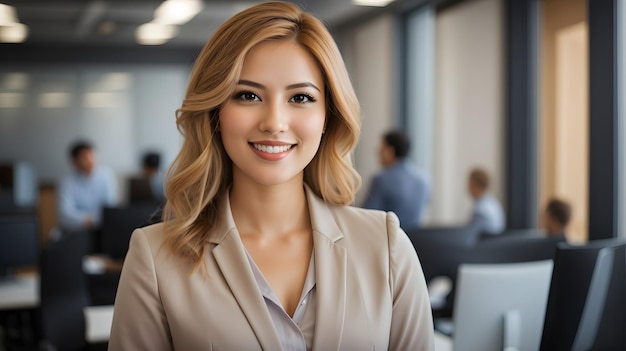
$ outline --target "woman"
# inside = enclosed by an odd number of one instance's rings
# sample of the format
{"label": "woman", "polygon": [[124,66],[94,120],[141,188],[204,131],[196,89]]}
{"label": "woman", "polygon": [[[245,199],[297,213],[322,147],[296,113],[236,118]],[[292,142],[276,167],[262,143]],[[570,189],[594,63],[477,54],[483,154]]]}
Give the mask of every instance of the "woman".
{"label": "woman", "polygon": [[257,5],[234,16],[219,28],[196,61],[182,107],[177,112],[177,123],[185,139],[168,177],[164,223],[134,231],[119,285],[109,346],[110,350],[360,350],[364,349],[429,350],[433,348],[432,317],[423,275],[417,256],[394,214],[349,207],[360,180],[348,157],[358,140],[360,109],[337,47],[321,22],[291,3],[273,2]]}

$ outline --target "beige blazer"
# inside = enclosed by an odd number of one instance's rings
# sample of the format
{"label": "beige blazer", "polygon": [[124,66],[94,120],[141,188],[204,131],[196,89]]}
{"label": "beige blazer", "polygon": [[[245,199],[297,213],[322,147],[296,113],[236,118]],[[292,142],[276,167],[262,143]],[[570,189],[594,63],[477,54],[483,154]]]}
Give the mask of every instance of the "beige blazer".
{"label": "beige blazer", "polygon": [[[250,267],[226,197],[221,221],[207,241],[204,260],[209,276],[204,278],[199,271],[190,276],[180,264],[179,258],[162,245],[166,234],[161,223],[138,229],[132,235],[117,294],[108,350],[180,350],[184,351],[199,350],[282,350],[271,318]],[[307,195],[313,230],[317,297],[317,306],[313,350],[434,350],[432,315],[423,272],[411,242],[399,227],[399,222],[395,214],[344,206],[329,206],[307,189]]]}

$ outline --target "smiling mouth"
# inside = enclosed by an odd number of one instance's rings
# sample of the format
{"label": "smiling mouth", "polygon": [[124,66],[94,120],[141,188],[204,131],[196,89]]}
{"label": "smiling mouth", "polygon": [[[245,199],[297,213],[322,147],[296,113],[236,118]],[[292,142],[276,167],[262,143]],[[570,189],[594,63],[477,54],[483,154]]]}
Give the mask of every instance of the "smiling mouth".
{"label": "smiling mouth", "polygon": [[273,154],[286,152],[296,145],[285,145],[275,146],[258,144],[252,143],[252,146],[256,149],[263,152]]}

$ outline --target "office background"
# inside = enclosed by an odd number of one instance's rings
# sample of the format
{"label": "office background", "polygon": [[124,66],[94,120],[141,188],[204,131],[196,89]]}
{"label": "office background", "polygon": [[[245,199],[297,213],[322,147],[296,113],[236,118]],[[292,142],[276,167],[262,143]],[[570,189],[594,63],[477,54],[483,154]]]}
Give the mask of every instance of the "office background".
{"label": "office background", "polygon": [[[573,238],[578,241],[624,235],[624,200],[626,196],[623,147],[624,53],[623,21],[626,17],[623,1],[545,0],[486,0],[440,1],[398,1],[387,8],[368,12],[347,22],[331,24],[331,29],[344,56],[362,106],[362,135],[354,155],[356,166],[364,181],[356,203],[360,203],[373,173],[378,170],[377,149],[381,133],[391,127],[407,128],[415,138],[412,159],[431,174],[433,192],[426,220],[426,225],[451,225],[466,221],[472,203],[466,190],[466,177],[472,166],[484,166],[494,177],[493,193],[506,205],[510,228],[539,226],[539,213],[549,196],[563,196],[574,204]],[[162,153],[166,165],[174,159],[181,140],[175,126],[175,110],[180,104],[198,47],[173,48],[119,49],[4,44],[0,46],[0,160],[32,162],[41,184],[54,184],[70,167],[66,148],[75,138],[84,137],[95,142],[100,162],[111,166],[121,179],[139,171],[139,157],[144,151],[154,149]]]}

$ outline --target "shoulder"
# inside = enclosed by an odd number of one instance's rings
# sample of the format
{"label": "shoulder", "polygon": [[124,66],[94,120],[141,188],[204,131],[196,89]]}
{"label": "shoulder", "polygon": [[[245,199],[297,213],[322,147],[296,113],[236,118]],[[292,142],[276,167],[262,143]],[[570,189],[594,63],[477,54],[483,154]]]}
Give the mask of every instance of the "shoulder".
{"label": "shoulder", "polygon": [[386,168],[382,170],[381,170],[373,176],[372,181],[372,185],[378,187],[383,187],[387,186],[387,184],[391,182],[391,179],[396,176],[394,175],[395,171],[388,169],[390,168]]}
{"label": "shoulder", "polygon": [[155,256],[163,244],[165,240],[165,232],[163,223],[158,223],[140,228],[135,229],[132,234],[130,248],[141,246],[148,248]]}
{"label": "shoulder", "polygon": [[500,203],[498,199],[492,195],[486,195],[484,201],[484,205],[493,208],[498,208],[500,207]]}
{"label": "shoulder", "polygon": [[360,208],[351,206],[335,206],[333,210],[336,222],[347,239],[356,238],[361,241],[375,242],[379,244],[383,241],[389,241],[389,235],[396,235],[400,230],[398,217],[392,212]]}

